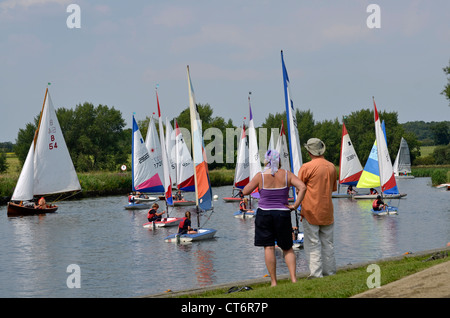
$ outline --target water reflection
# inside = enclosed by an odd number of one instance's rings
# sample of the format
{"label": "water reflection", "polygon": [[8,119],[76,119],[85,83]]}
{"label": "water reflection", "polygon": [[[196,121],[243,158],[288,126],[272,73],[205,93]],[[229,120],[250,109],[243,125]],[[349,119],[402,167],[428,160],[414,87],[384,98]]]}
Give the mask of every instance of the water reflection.
{"label": "water reflection", "polygon": [[[111,197],[62,202],[57,214],[19,218],[6,218],[6,206],[0,208],[0,297],[130,297],[163,292],[168,289],[179,290],[262,277],[268,273],[265,266],[263,248],[254,246],[254,219],[235,219],[232,214],[238,210],[238,203],[226,203],[220,199],[214,202],[214,212],[209,219],[201,217],[201,222],[208,221],[207,226],[218,230],[215,239],[183,245],[164,242],[164,238],[178,229],[172,228],[145,229],[141,226],[147,222],[147,210],[128,211],[124,209],[126,195]],[[429,179],[418,178],[407,181],[399,180],[398,185],[402,192],[408,193],[407,198],[390,202],[394,206],[399,206],[399,215],[374,216],[370,213],[371,200],[333,199],[335,211],[335,248],[337,265],[375,260],[380,258],[444,246],[450,239],[450,208],[448,202],[448,192],[435,189],[426,185]],[[81,289],[69,289],[66,285],[68,274],[66,270],[69,264],[78,264],[81,269]],[[295,252],[297,259],[297,271],[308,271],[303,249]],[[278,275],[288,273],[281,250],[276,251]],[[212,189],[221,198],[230,194],[231,186]],[[170,210],[170,216],[183,216],[188,207],[178,207]]]}

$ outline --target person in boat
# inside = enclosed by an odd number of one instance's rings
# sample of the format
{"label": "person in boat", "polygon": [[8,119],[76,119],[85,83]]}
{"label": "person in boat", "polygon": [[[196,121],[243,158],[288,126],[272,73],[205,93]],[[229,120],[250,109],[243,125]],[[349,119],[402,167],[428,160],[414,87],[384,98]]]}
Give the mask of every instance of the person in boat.
{"label": "person in boat", "polygon": [[128,197],[128,202],[130,203],[134,203],[135,199],[134,195],[132,194],[134,193],[130,193]]}
{"label": "person in boat", "polygon": [[[279,247],[283,250],[284,258],[289,271],[291,281],[296,283],[296,257],[293,251],[292,226],[290,211],[297,209],[305,196],[306,188],[305,184],[296,176],[291,172],[281,168],[279,151],[271,149],[266,152],[264,168],[263,172],[256,174],[243,190],[243,195],[249,195],[258,187],[260,195],[258,210],[256,214],[255,225],[255,234],[254,245],[264,247],[264,253],[265,263],[271,278],[271,286],[277,286],[275,248],[275,240]],[[296,200],[292,205],[288,205],[289,190],[291,186],[295,186],[298,191]]]}
{"label": "person in boat", "polygon": [[370,194],[373,195],[378,194],[378,191],[376,189],[372,188],[370,188]]}
{"label": "person in boat", "polygon": [[325,144],[319,138],[310,138],[304,146],[308,152],[311,160],[301,166],[299,173],[299,179],[303,181],[307,188],[305,197],[302,204],[301,215],[303,227],[305,256],[308,262],[310,272],[309,277],[315,278],[336,274],[336,264],[334,252],[334,209],[332,199],[332,192],[337,190],[337,172],[334,164],[325,159],[324,155],[326,148]]}
{"label": "person in boat", "polygon": [[254,211],[250,209],[247,209],[248,198],[247,200],[247,198],[243,198],[240,202],[240,211],[242,212],[249,213],[253,213]]}
{"label": "person in boat", "polygon": [[350,184],[347,189],[347,194],[352,195],[357,193],[353,188],[352,184],[351,186]]}
{"label": "person in boat", "polygon": [[174,196],[174,200],[177,200],[178,201],[183,199],[183,197],[180,190],[177,190],[176,194]]}
{"label": "person in boat", "polygon": [[379,194],[375,200],[374,199],[372,206],[373,204],[373,210],[376,211],[381,211],[386,209],[387,208],[387,204],[385,204],[382,200],[380,195]]}
{"label": "person in boat", "polygon": [[191,225],[191,213],[188,211],[185,212],[185,216],[183,219],[179,224],[178,230],[178,234],[197,234],[197,230],[192,228]]}
{"label": "person in boat", "polygon": [[46,209],[47,207],[46,201],[44,197],[42,197],[38,200],[38,204],[34,207],[37,209]]}
{"label": "person in boat", "polygon": [[158,213],[157,211],[159,207],[160,206],[156,203],[155,202],[152,206],[152,207],[148,212],[147,217],[149,222],[158,221],[159,221],[162,219],[162,215],[166,212],[164,211]]}

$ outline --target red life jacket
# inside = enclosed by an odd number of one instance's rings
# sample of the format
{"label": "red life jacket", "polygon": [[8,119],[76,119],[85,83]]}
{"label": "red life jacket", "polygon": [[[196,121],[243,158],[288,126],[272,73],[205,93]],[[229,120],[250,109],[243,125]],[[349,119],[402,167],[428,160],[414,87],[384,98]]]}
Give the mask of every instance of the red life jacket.
{"label": "red life jacket", "polygon": [[241,201],[240,204],[240,210],[245,210],[246,209],[246,205],[244,201]]}
{"label": "red life jacket", "polygon": [[380,206],[378,198],[377,200],[374,200],[372,205],[374,210],[378,210]]}
{"label": "red life jacket", "polygon": [[183,217],[181,222],[179,224],[179,229],[182,229],[184,226],[185,220],[186,222],[187,217]]}

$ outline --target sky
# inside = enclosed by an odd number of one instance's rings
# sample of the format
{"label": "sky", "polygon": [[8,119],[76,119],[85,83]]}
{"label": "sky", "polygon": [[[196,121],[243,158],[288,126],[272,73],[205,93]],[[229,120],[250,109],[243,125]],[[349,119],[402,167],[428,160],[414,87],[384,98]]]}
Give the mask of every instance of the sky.
{"label": "sky", "polygon": [[[344,0],[335,1],[277,0],[174,0],[167,1],[32,0],[0,0],[0,142],[16,140],[19,129],[25,127],[41,110],[46,87],[50,83],[49,89],[55,108],[73,108],[86,102],[120,109],[129,129],[134,111],[136,119],[141,120],[157,111],[155,89],[157,85],[162,117],[174,118],[189,105],[186,65],[189,66],[197,103],[210,104],[213,109],[213,116],[220,116],[238,126],[249,116],[248,95],[250,91],[255,126],[260,126],[270,113],[282,113],[285,109],[280,51],[284,51],[284,58],[290,79],[290,89],[295,108],[312,111],[315,121],[339,119],[361,109],[373,109],[372,95],[379,111],[397,112],[399,123],[421,120],[428,122],[450,120],[449,102],[441,93],[448,80],[442,69],[450,64],[450,0],[421,1],[415,0],[380,1]],[[79,10],[72,9],[71,4],[78,5]],[[379,5],[375,11],[369,4]]]}

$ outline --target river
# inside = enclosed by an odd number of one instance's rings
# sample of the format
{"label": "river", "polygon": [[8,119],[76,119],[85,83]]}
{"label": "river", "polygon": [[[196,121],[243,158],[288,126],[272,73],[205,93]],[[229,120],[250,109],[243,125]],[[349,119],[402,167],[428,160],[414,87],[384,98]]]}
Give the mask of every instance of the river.
{"label": "river", "polygon": [[[238,210],[238,203],[225,203],[222,198],[231,194],[231,186],[213,188],[213,194],[219,195],[213,214],[202,216],[201,223],[206,222],[205,226],[217,229],[216,237],[210,240],[180,245],[164,242],[164,237],[174,232],[176,228],[145,229],[141,225],[146,222],[146,210],[125,211],[126,195],[60,202],[58,213],[48,215],[10,218],[6,216],[6,206],[0,207],[0,297],[62,297],[66,298],[87,297],[133,297],[159,293],[168,290],[181,290],[262,277],[268,273],[264,263],[263,248],[253,246],[254,219],[243,220],[234,218],[232,214]],[[445,246],[450,240],[450,217],[449,192],[431,187],[429,178],[398,180],[399,191],[408,194],[406,198],[390,201],[391,205],[399,207],[399,215],[374,216],[370,213],[371,201],[344,199],[333,199],[335,211],[335,245],[336,261],[338,266],[367,261]],[[308,271],[303,249],[296,251],[298,273]],[[281,251],[277,249],[277,274],[288,274]],[[171,209],[170,216],[183,216],[186,207]],[[198,223],[193,216],[193,226]],[[70,284],[79,281],[79,286]]]}

